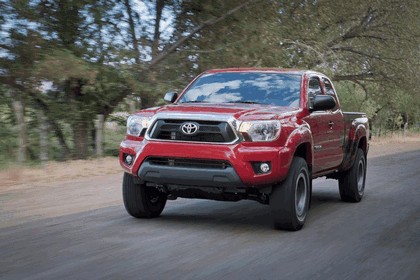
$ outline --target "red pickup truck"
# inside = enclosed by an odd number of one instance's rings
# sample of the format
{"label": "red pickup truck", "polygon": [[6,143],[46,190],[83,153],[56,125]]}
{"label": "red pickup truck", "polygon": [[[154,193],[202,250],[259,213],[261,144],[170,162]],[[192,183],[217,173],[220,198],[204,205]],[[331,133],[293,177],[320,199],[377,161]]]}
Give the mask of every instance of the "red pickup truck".
{"label": "red pickup truck", "polygon": [[328,76],[312,71],[237,68],[206,71],[197,77],[179,94],[172,92],[166,94],[164,99],[171,104],[159,107],[144,109],[129,117],[127,121],[127,136],[120,146],[120,163],[125,172],[123,179],[123,201],[128,213],[137,218],[150,218],[159,216],[163,210],[167,201],[181,197],[233,201],[251,199],[270,206],[275,228],[295,231],[301,229],[305,222],[310,204],[313,178],[324,176],[338,179],[340,196],[343,201],[358,202],[362,199],[365,185],[369,134],[368,119],[364,113],[343,113],[333,85]]}

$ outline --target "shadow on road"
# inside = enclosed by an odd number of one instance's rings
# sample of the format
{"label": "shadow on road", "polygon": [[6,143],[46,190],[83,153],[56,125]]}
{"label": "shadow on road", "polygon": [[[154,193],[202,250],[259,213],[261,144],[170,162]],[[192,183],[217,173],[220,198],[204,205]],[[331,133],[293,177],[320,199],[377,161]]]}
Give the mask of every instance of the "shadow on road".
{"label": "shadow on road", "polygon": [[[231,227],[236,228],[245,227],[249,230],[251,228],[259,228],[272,229],[272,224],[269,206],[253,201],[224,202],[201,200],[188,200],[180,199],[176,201],[168,201],[166,208],[159,219],[153,220],[149,220],[148,223],[166,223],[168,227],[170,224],[201,227]],[[324,210],[329,210],[338,206],[348,204],[341,201],[339,195],[336,181],[328,180],[320,180],[314,187],[311,207],[308,218],[309,224],[312,220],[316,220],[319,215],[323,215]]]}

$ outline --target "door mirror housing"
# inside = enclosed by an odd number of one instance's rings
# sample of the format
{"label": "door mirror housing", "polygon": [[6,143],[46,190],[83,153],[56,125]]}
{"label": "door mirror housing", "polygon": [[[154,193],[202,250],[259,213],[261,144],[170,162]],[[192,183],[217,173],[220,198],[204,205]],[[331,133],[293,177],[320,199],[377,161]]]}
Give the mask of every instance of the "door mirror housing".
{"label": "door mirror housing", "polygon": [[164,99],[165,101],[170,103],[174,103],[178,97],[178,94],[175,92],[167,92],[164,97]]}
{"label": "door mirror housing", "polygon": [[316,96],[315,97],[313,103],[312,111],[322,111],[334,109],[336,106],[335,98],[329,95],[318,95]]}

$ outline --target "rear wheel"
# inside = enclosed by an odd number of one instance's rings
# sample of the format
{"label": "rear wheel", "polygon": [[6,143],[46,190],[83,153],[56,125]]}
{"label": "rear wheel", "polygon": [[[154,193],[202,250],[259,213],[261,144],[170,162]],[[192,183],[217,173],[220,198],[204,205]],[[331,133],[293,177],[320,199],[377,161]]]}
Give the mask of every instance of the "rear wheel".
{"label": "rear wheel", "polygon": [[270,196],[270,205],[275,229],[295,231],[300,230],[304,225],[309,207],[309,203],[311,194],[310,187],[311,185],[310,180],[311,180],[307,164],[303,158],[295,157],[293,160],[289,170],[289,173],[285,181],[275,186]]}
{"label": "rear wheel", "polygon": [[151,218],[158,217],[164,209],[167,199],[167,195],[161,192],[157,188],[151,187],[147,187],[143,184],[136,183],[133,176],[127,173],[124,173],[123,182],[123,199],[126,210],[131,216],[138,218]]}
{"label": "rear wheel", "polygon": [[365,187],[366,173],[367,167],[366,158],[363,150],[359,148],[357,151],[355,161],[352,167],[348,170],[341,174],[339,178],[339,186],[340,196],[343,201],[350,202],[360,202],[363,196]]}

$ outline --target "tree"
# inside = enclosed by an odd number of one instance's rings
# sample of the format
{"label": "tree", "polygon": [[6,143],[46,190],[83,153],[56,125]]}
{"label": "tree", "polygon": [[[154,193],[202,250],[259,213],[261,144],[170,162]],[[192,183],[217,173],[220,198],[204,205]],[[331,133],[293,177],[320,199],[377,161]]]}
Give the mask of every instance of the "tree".
{"label": "tree", "polygon": [[[10,103],[7,108],[15,108],[13,122],[20,121],[22,155],[29,152],[25,146],[34,146],[31,139],[23,139],[34,129],[26,124],[28,112],[41,111],[60,146],[62,158],[86,158],[91,154],[95,136],[93,121],[99,113],[107,118],[124,99],[141,100],[142,106],[147,107],[159,104],[162,92],[171,88],[182,88],[193,76],[209,68],[232,67],[286,67],[315,69],[332,76],[341,94],[344,107],[360,110],[367,110],[375,122],[382,123],[385,113],[404,116],[404,121],[411,124],[417,121],[418,112],[406,100],[419,100],[416,83],[419,77],[420,49],[418,45],[420,20],[418,16],[420,5],[418,1],[408,0],[403,3],[393,0],[368,2],[360,0],[339,1],[329,0],[312,1],[302,0],[293,1],[265,0],[232,1],[212,0],[201,1],[133,0],[70,0],[14,1],[0,0],[1,41],[0,46],[0,77],[3,99]],[[15,98],[6,98],[7,94]]]}
{"label": "tree", "polygon": [[[45,114],[61,145],[63,158],[67,158],[71,148],[73,158],[86,158],[89,154],[90,146],[94,141],[93,117],[99,113],[108,116],[119,102],[129,95],[141,95],[143,103],[148,106],[156,102],[155,89],[161,84],[155,79],[159,73],[159,66],[186,41],[202,30],[223,20],[229,15],[244,7],[247,3],[242,3],[218,17],[214,17],[172,41],[170,36],[162,37],[161,22],[167,15],[177,15],[178,4],[167,1],[143,1],[156,18],[151,22],[147,20],[141,21],[138,11],[134,10],[132,1],[104,0],[100,1],[80,0],[65,1],[61,0],[46,0],[41,2],[33,1],[1,2],[1,9],[8,12],[12,28],[6,27],[4,33],[9,34],[5,44],[0,45],[6,54],[0,60],[2,72],[0,80],[9,87],[14,88],[18,94],[15,100],[29,98],[34,106]],[[72,134],[72,145],[69,145],[62,127],[62,123],[70,125]],[[26,135],[23,125],[21,135]]]}

